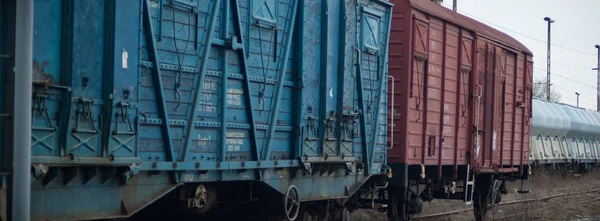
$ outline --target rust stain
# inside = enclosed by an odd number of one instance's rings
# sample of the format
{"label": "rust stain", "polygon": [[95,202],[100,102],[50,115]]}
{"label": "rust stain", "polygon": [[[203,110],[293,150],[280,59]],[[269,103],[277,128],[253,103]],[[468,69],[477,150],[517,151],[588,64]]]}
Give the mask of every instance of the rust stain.
{"label": "rust stain", "polygon": [[44,70],[49,64],[46,60],[40,64],[40,62],[36,60],[34,60],[33,65],[33,80],[34,84],[38,84],[47,85],[51,83],[52,81],[52,76]]}

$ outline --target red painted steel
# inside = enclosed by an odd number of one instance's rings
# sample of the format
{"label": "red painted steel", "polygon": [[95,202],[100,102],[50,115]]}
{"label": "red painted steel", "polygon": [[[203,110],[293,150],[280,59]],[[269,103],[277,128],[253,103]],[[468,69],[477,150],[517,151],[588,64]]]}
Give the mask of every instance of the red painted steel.
{"label": "red painted steel", "polygon": [[[394,98],[391,119],[394,125],[389,134],[391,148],[388,152],[388,163],[407,163],[411,165],[442,165],[453,166],[455,173],[458,166],[470,164],[475,171],[484,172],[503,172],[521,169],[523,164],[528,162],[529,150],[529,129],[531,106],[532,53],[522,44],[506,34],[426,0],[394,0],[394,5],[391,37],[389,48],[389,73],[393,78],[394,90],[387,99]],[[442,175],[442,167],[438,167],[437,176]]]}

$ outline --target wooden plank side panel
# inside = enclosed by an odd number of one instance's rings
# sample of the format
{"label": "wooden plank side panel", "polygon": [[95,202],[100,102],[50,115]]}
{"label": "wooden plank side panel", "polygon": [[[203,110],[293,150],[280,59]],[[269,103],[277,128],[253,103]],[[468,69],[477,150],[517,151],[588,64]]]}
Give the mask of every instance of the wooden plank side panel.
{"label": "wooden plank side panel", "polygon": [[485,73],[487,69],[487,65],[486,61],[488,52],[487,49],[487,41],[478,38],[476,42],[477,47],[477,51],[475,65],[475,69],[472,79],[471,89],[473,92],[473,101],[472,110],[473,126],[475,131],[472,140],[472,167],[476,168],[483,166],[483,149],[485,138],[483,131],[485,126],[484,122],[485,92],[484,94],[485,88],[484,89],[485,81]]}
{"label": "wooden plank side panel", "polygon": [[503,145],[502,141],[503,137],[503,125],[505,120],[504,115],[505,86],[506,70],[506,54],[504,50],[500,47],[496,46],[494,49],[494,56],[495,54],[493,77],[494,85],[493,83],[494,91],[492,108],[493,110],[493,122],[494,120],[491,151],[490,156],[491,154],[492,162],[493,166],[499,166],[501,159],[501,153],[503,150]]}
{"label": "wooden plank side panel", "polygon": [[412,41],[413,49],[412,65],[410,77],[410,97],[408,100],[408,111],[407,115],[408,121],[408,143],[408,160],[410,164],[425,164],[426,150],[425,139],[426,125],[427,101],[426,96],[427,84],[426,75],[428,71],[429,41],[429,22],[423,14],[413,12],[413,37]]}
{"label": "wooden plank side panel", "polygon": [[[394,98],[394,107],[390,116],[394,120],[393,127],[387,135],[394,136],[388,138],[389,143],[388,158],[388,163],[404,162],[408,162],[408,152],[412,149],[407,147],[409,142],[407,138],[408,118],[407,114],[409,105],[415,105],[410,102],[412,73],[408,72],[412,69],[411,63],[412,59],[411,44],[413,33],[413,21],[410,6],[400,2],[394,7],[392,19],[389,48],[388,56],[389,60],[388,68],[389,75],[393,77],[395,82],[393,95],[389,93],[388,100]],[[388,123],[391,129],[392,124]]]}
{"label": "wooden plank side panel", "polygon": [[504,93],[505,97],[503,107],[504,117],[503,129],[502,146],[503,144],[501,155],[501,166],[511,165],[511,162],[513,158],[511,152],[514,148],[515,143],[513,142],[514,138],[514,129],[516,125],[514,123],[515,119],[515,115],[514,113],[516,108],[515,101],[515,82],[516,60],[516,54],[508,53],[506,59],[506,73]]}
{"label": "wooden plank side panel", "polygon": [[424,82],[426,90],[426,94],[424,94],[426,100],[424,105],[425,113],[424,113],[426,125],[424,136],[425,156],[425,165],[437,165],[440,153],[439,148],[439,140],[442,138],[438,135],[441,128],[440,118],[442,114],[441,111],[443,95],[443,64],[444,32],[443,21],[436,19],[430,19],[428,68],[426,72],[426,82]]}
{"label": "wooden plank side panel", "polygon": [[[524,122],[524,108],[516,107],[515,110],[515,122],[514,139],[513,141],[514,145],[514,149],[512,150],[513,158],[512,165],[520,165],[521,151],[523,149],[522,140],[523,127],[521,126]],[[525,65],[524,56],[519,55],[517,59],[517,70],[515,80],[516,78],[516,97],[516,103],[523,103],[525,99],[524,94],[524,79]]]}
{"label": "wooden plank side panel", "polygon": [[441,130],[441,136],[440,145],[441,149],[440,160],[440,165],[452,165],[456,156],[455,151],[457,151],[456,144],[457,135],[455,135],[457,122],[456,118],[457,114],[457,98],[459,98],[459,92],[457,87],[459,74],[458,60],[459,48],[459,28],[447,23],[446,25],[445,46],[444,79],[443,104],[441,108],[443,114],[440,119],[442,125]]}
{"label": "wooden plank side panel", "polygon": [[477,46],[473,36],[470,31],[463,30],[461,33],[462,37],[461,44],[461,59],[459,93],[460,94],[459,99],[460,105],[459,110],[457,135],[458,139],[458,151],[457,164],[466,164],[467,158],[467,153],[472,151],[471,138],[472,140],[472,125],[470,120],[473,116],[470,108],[473,106],[471,101],[471,94],[472,90],[470,89],[472,82],[472,77],[475,72],[474,66],[476,53],[475,53]]}

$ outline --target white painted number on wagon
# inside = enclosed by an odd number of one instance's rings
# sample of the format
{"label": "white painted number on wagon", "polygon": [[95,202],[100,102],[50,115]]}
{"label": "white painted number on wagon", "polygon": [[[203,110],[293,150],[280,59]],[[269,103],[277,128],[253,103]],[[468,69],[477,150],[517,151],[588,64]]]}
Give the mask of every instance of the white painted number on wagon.
{"label": "white painted number on wagon", "polygon": [[194,180],[194,174],[184,174],[183,177],[183,181],[186,182],[193,182]]}
{"label": "white painted number on wagon", "polygon": [[124,47],[122,50],[122,67],[123,69],[127,69],[128,67],[128,53],[126,49]]}

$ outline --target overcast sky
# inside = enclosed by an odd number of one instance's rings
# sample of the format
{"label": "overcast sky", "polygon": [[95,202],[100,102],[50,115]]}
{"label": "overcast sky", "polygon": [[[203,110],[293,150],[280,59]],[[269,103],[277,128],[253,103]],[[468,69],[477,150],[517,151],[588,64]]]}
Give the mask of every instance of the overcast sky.
{"label": "overcast sky", "polygon": [[[589,109],[596,109],[596,95],[597,73],[591,69],[597,66],[597,49],[593,46],[600,43],[600,0],[462,0],[458,0],[458,12],[491,26],[512,36],[527,46],[534,54],[534,80],[546,80],[546,62],[547,22],[542,19],[547,16],[556,21],[552,25],[551,39],[552,45],[551,81],[561,95],[561,102],[576,105],[576,92],[580,93],[580,106]],[[452,0],[444,0],[443,5],[452,9]]]}

